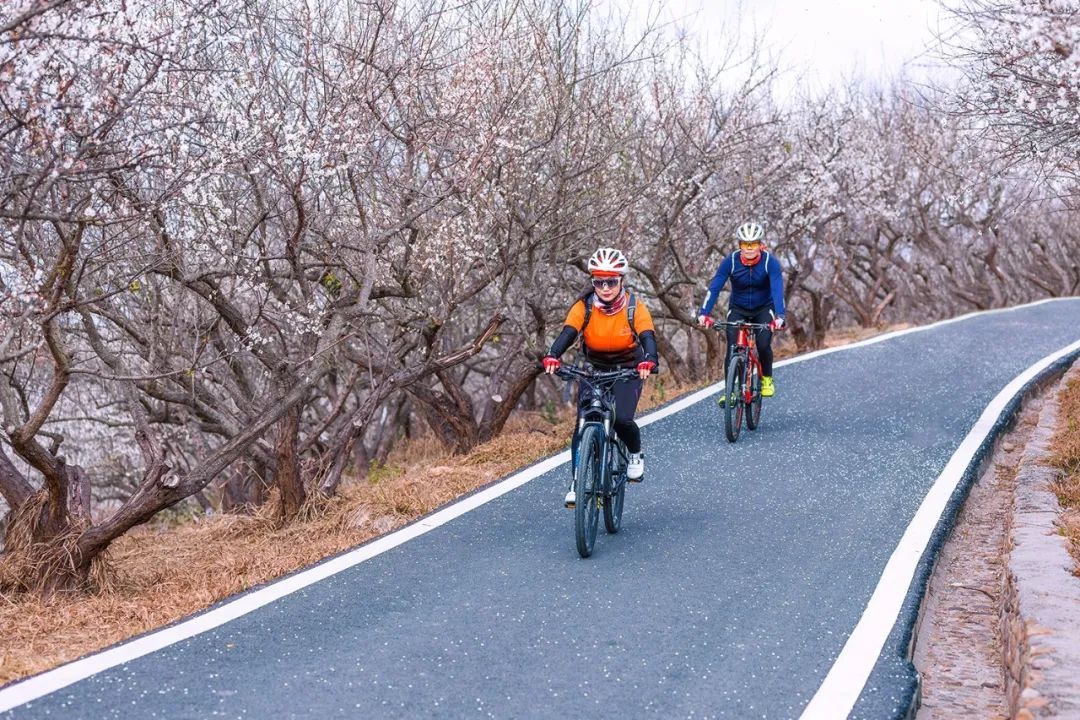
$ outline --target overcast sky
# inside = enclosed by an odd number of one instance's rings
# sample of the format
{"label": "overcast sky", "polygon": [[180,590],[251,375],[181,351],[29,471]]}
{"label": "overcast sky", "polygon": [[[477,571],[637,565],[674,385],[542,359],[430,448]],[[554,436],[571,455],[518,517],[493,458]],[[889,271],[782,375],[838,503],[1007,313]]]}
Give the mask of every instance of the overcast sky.
{"label": "overcast sky", "polygon": [[[918,79],[924,78],[932,61],[925,57],[925,51],[945,22],[938,0],[668,0],[662,3],[651,3],[654,15],[659,5],[661,21],[673,21],[701,40],[711,54],[733,37],[750,38],[756,33],[764,38],[767,50],[776,56],[785,75],[778,85],[781,91],[797,85],[820,89],[856,74],[873,79],[895,76],[905,63],[916,63],[909,71]],[[640,0],[630,0],[638,14],[651,4]]]}

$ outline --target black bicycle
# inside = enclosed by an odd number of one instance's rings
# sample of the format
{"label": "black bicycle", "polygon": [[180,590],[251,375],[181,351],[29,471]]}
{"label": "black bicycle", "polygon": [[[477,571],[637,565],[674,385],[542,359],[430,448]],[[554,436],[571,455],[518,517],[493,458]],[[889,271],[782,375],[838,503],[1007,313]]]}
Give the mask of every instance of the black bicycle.
{"label": "black bicycle", "polygon": [[715,323],[713,327],[719,332],[725,332],[722,328],[735,327],[737,331],[735,345],[725,373],[724,409],[725,413],[725,434],[730,443],[738,440],[745,412],[746,427],[752,431],[759,427],[762,401],[761,390],[762,369],[756,350],[756,332],[769,326],[740,320],[733,322],[723,321]]}
{"label": "black bicycle", "polygon": [[639,378],[638,371],[631,369],[604,371],[563,365],[554,373],[561,378],[584,383],[592,389],[592,400],[578,410],[577,431],[580,435],[577,447],[577,460],[574,464],[575,516],[575,534],[577,550],[582,558],[589,557],[593,551],[601,508],[607,532],[613,534],[619,532],[624,507],[628,456],[627,448],[614,431],[615,409],[614,386],[618,381]]}

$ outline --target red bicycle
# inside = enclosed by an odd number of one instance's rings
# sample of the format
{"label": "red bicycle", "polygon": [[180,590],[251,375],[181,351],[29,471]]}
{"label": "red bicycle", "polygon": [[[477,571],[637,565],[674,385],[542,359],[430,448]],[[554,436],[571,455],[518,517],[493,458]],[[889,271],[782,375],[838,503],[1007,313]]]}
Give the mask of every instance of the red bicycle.
{"label": "red bicycle", "polygon": [[736,343],[726,369],[725,380],[725,394],[722,402],[725,412],[725,433],[729,442],[736,442],[739,436],[745,414],[747,428],[752,431],[759,427],[762,402],[761,389],[762,368],[757,355],[755,337],[758,330],[768,329],[768,325],[747,322],[742,320],[733,322],[725,321],[716,322],[713,327],[718,331],[729,326],[737,328]]}

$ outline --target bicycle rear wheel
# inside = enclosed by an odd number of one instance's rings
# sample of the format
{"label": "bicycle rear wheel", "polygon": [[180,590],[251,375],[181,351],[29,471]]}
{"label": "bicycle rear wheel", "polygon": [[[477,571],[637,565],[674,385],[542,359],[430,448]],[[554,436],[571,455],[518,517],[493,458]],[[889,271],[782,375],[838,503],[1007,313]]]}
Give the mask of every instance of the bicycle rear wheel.
{"label": "bicycle rear wheel", "polygon": [[749,366],[745,375],[747,379],[746,381],[751,391],[751,401],[746,412],[746,424],[748,429],[752,431],[757,429],[760,423],[760,418],[762,406],[761,387],[761,383],[760,374],[757,367],[754,363],[748,363]]}
{"label": "bicycle rear wheel", "polygon": [[575,507],[575,536],[577,549],[582,559],[591,556],[595,541],[599,517],[599,507],[602,501],[602,479],[600,475],[602,436],[600,428],[593,424],[587,424],[583,430],[579,443],[579,454],[577,475],[575,479],[576,502]]}
{"label": "bicycle rear wheel", "polygon": [[614,443],[609,443],[608,450],[607,476],[605,480],[605,492],[606,498],[603,505],[605,526],[607,532],[611,534],[617,533],[620,529],[625,497],[626,482],[624,457],[616,447]]}
{"label": "bicycle rear wheel", "polygon": [[725,433],[729,442],[736,442],[740,434],[744,410],[743,387],[743,380],[744,376],[743,369],[744,364],[743,359],[740,355],[734,354],[731,359],[727,371],[725,390],[726,394],[725,405]]}

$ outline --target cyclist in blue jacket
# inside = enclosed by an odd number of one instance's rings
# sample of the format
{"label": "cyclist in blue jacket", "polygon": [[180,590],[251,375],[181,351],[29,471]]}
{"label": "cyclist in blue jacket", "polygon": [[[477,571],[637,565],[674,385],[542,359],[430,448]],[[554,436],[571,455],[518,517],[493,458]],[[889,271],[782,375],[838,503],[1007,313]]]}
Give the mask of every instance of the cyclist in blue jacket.
{"label": "cyclist in blue jacket", "polygon": [[[770,253],[763,250],[763,228],[759,223],[747,222],[738,227],[736,234],[740,249],[724,258],[711,281],[697,320],[700,325],[711,328],[714,323],[710,314],[724,285],[731,279],[731,289],[727,321],[743,320],[769,326],[756,332],[757,349],[762,368],[761,396],[768,397],[774,396],[772,333],[784,326],[784,296],[783,275],[779,261]],[[736,339],[736,329],[727,327],[727,349],[724,366],[728,365]],[[721,397],[720,402],[723,406],[725,398]]]}

